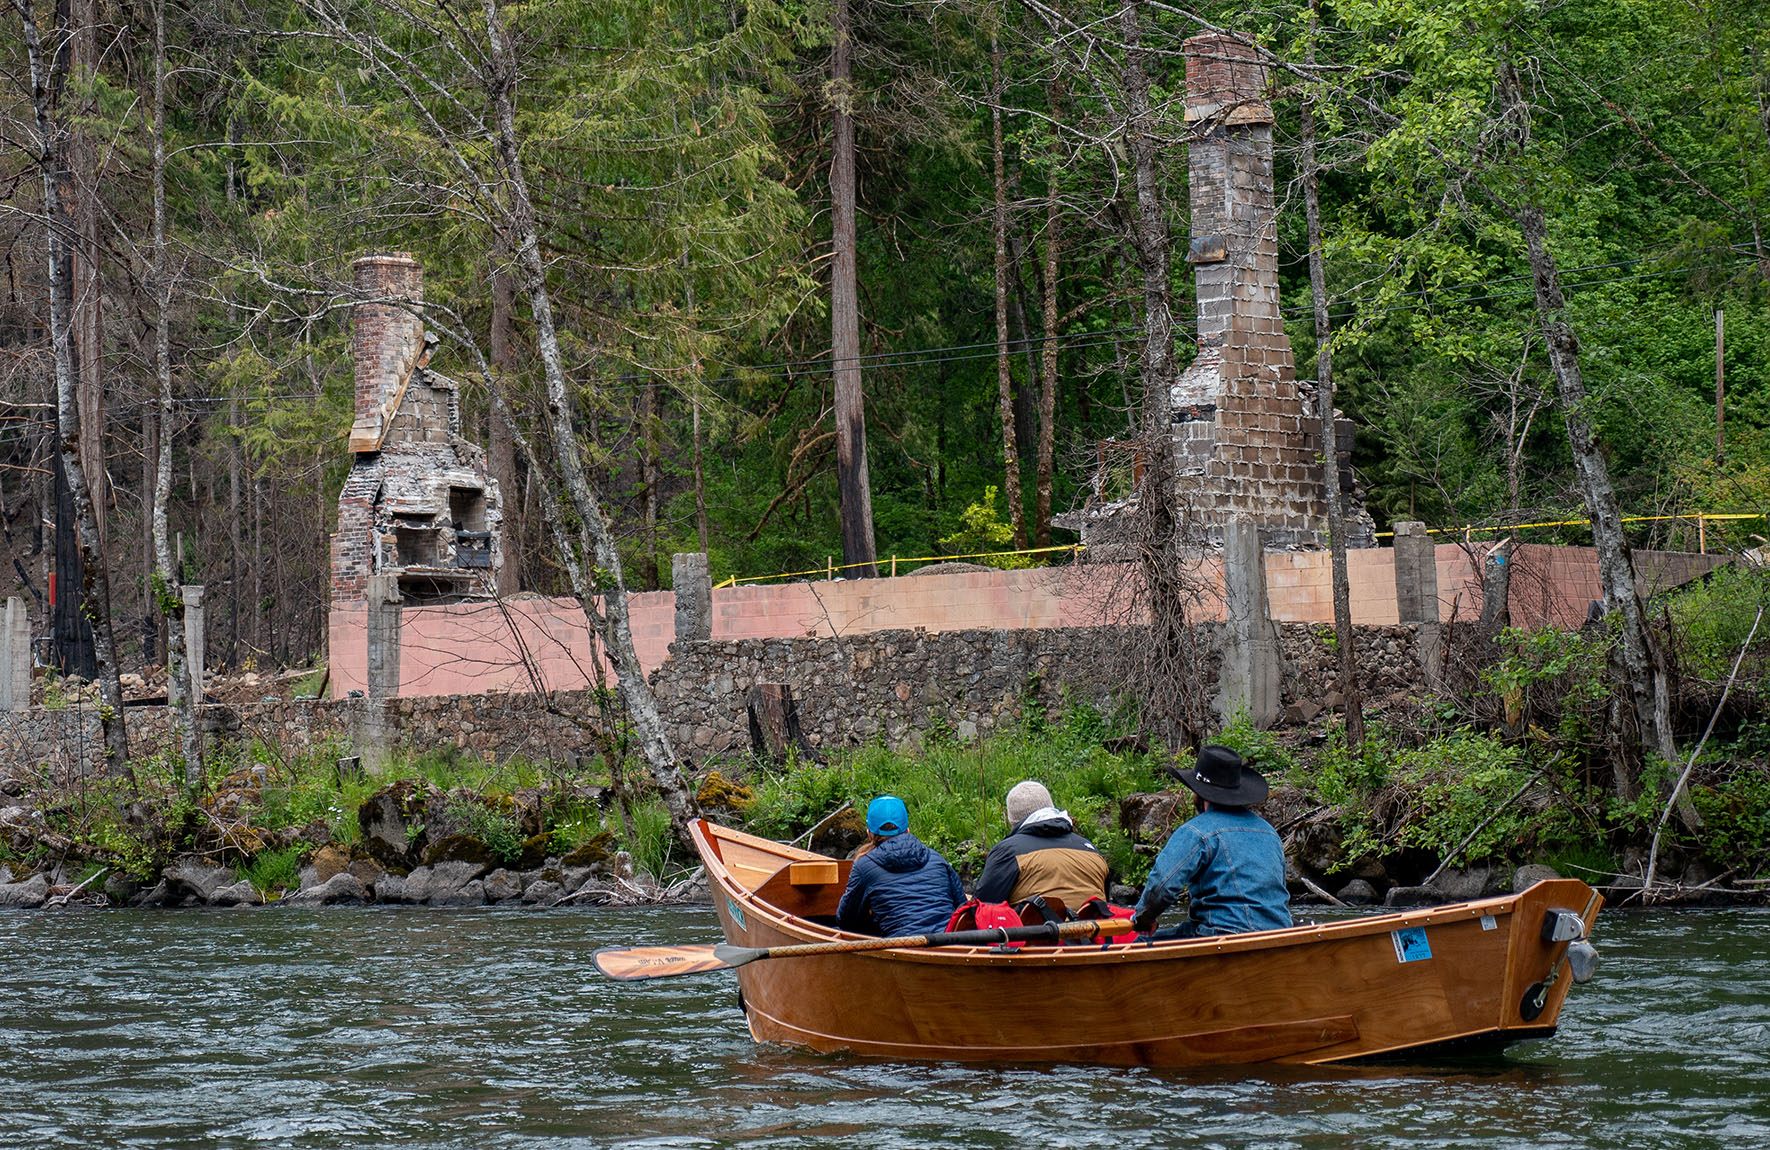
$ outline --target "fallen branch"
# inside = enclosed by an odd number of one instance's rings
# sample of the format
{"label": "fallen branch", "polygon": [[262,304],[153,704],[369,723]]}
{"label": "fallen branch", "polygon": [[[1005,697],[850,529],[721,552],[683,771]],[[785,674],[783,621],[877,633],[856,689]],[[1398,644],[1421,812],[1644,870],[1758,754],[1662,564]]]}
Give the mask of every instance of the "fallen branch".
{"label": "fallen branch", "polygon": [[852,807],[852,801],[844,801],[840,806],[831,812],[809,829],[793,839],[788,845],[796,846],[801,840],[808,840],[821,830],[832,822],[845,811]]}
{"label": "fallen branch", "polygon": [[73,897],[77,895],[90,884],[111,871],[112,867],[103,867],[69,891],[60,894],[47,899],[43,905],[45,909],[56,907],[66,907]]}
{"label": "fallen branch", "polygon": [[1523,784],[1504,800],[1455,847],[1452,851],[1448,852],[1437,868],[1422,882],[1422,886],[1430,886],[1460,853],[1472,843],[1478,834],[1495,820],[1503,811],[1524,794],[1538,781],[1543,771],[1539,768],[1528,777]]}
{"label": "fallen branch", "polygon": [[1298,877],[1302,884],[1314,894],[1335,906],[1346,907],[1346,903],[1329,893],[1299,871]]}
{"label": "fallen branch", "polygon": [[1652,891],[1656,884],[1657,860],[1663,830],[1670,818],[1677,800],[1688,782],[1700,755],[1713,730],[1763,616],[1765,608],[1761,603],[1748,635],[1737,656],[1722,693],[1702,737],[1673,788],[1655,828],[1643,885],[1643,891]]}

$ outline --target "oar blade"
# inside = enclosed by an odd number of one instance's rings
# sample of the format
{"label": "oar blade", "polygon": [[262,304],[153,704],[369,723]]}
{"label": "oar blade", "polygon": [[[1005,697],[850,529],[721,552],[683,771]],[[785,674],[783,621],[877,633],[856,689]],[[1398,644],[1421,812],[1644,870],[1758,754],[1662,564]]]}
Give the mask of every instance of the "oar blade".
{"label": "oar blade", "polygon": [[634,981],[708,972],[727,969],[729,964],[715,954],[715,947],[703,945],[684,946],[608,948],[597,950],[593,956],[594,965],[603,976],[622,981]]}

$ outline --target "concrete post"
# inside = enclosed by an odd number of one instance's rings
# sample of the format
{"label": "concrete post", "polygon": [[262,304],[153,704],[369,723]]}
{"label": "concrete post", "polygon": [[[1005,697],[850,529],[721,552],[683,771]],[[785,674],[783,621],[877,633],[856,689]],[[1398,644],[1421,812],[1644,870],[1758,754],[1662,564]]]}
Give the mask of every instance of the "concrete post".
{"label": "concrete post", "polygon": [[1435,555],[1435,547],[1422,522],[1404,521],[1394,524],[1394,572],[1399,621],[1403,623],[1438,622],[1439,618]]}
{"label": "concrete post", "polygon": [[30,705],[31,632],[26,601],[19,597],[8,597],[3,632],[0,632],[0,712],[26,711]]}
{"label": "concrete post", "polygon": [[356,737],[357,749],[369,767],[378,768],[385,764],[397,739],[397,721],[393,713],[401,683],[400,640],[402,601],[396,575],[370,575],[366,581],[366,693]]}
{"label": "concrete post", "polygon": [[1246,710],[1252,723],[1261,730],[1270,727],[1280,716],[1282,666],[1277,633],[1269,617],[1263,547],[1259,529],[1251,520],[1238,517],[1225,526],[1224,547],[1226,618],[1216,710],[1225,720],[1239,710]]}
{"label": "concrete post", "polygon": [[204,703],[206,637],[204,610],[204,587],[200,585],[186,585],[181,588],[183,604],[183,624],[185,633],[186,655],[192,687],[192,704],[197,707]]}
{"label": "concrete post", "polygon": [[705,553],[676,553],[672,560],[672,580],[675,597],[675,640],[680,642],[703,641],[711,639],[711,588],[709,560]]}
{"label": "concrete post", "polygon": [[1415,657],[1428,687],[1436,688],[1442,684],[1444,664],[1436,572],[1435,546],[1423,522],[1403,521],[1394,524],[1394,571],[1399,623],[1415,625]]}
{"label": "concrete post", "polygon": [[400,630],[402,601],[396,575],[373,575],[367,579],[366,672],[367,697],[372,700],[397,698],[400,686]]}

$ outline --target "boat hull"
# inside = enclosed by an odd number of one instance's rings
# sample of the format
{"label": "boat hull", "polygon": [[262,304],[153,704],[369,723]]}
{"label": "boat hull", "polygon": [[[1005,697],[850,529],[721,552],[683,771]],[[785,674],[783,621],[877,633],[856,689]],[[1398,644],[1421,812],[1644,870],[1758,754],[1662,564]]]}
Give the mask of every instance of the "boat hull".
{"label": "boat hull", "polygon": [[[1576,913],[1589,931],[1602,900],[1587,886],[1574,880],[1552,880],[1514,896],[1256,934],[1116,946],[1030,947],[1007,953],[981,948],[911,949],[758,961],[737,970],[751,1033],[757,1040],[882,1058],[1178,1066],[1271,1062],[1322,1063],[1396,1055],[1451,1043],[1493,1045],[1552,1034],[1571,981],[1564,958],[1568,942],[1544,942],[1542,923],[1552,909]],[[702,822],[696,830],[726,938],[733,944],[765,947],[852,937],[813,920],[831,914],[846,871],[815,856]]]}

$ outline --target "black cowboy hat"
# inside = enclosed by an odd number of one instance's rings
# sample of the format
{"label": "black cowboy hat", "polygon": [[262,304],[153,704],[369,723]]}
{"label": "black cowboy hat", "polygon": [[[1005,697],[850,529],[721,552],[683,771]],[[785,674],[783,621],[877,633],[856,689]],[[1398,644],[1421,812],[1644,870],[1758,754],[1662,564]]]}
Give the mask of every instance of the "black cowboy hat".
{"label": "black cowboy hat", "polygon": [[1206,745],[1198,752],[1196,769],[1173,771],[1177,778],[1196,794],[1207,801],[1224,806],[1245,807],[1263,802],[1269,795],[1269,784],[1261,774],[1245,766],[1241,756],[1232,749],[1217,745]]}

